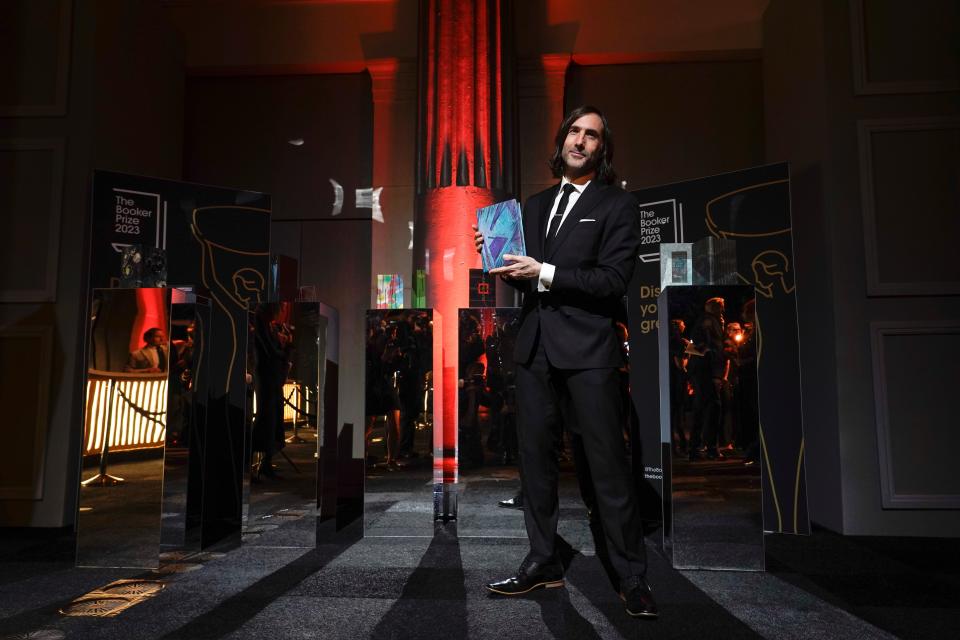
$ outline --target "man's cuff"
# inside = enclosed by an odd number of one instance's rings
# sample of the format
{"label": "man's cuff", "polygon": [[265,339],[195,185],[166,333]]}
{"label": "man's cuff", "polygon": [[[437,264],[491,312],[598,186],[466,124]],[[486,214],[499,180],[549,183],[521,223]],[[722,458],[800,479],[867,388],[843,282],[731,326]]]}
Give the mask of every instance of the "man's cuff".
{"label": "man's cuff", "polygon": [[555,266],[548,263],[542,263],[538,279],[538,285],[537,289],[541,292],[549,290],[552,284],[555,272]]}

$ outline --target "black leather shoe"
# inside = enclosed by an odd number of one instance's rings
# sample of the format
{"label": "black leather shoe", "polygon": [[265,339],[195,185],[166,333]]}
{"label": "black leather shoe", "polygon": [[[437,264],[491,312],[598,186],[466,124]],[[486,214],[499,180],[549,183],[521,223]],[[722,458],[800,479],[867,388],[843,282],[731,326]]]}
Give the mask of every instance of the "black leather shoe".
{"label": "black leather shoe", "polygon": [[498,506],[504,508],[523,509],[523,501],[522,494],[519,493],[514,496],[508,499],[502,500],[498,502]]}
{"label": "black leather shoe", "polygon": [[539,588],[555,588],[564,586],[562,566],[558,564],[542,564],[526,559],[522,564],[516,576],[511,577],[504,580],[487,584],[486,588],[493,593],[507,596],[524,594]]}
{"label": "black leather shoe", "polygon": [[650,589],[643,577],[635,576],[622,582],[620,596],[624,603],[626,613],[632,617],[651,619],[658,618],[658,609]]}

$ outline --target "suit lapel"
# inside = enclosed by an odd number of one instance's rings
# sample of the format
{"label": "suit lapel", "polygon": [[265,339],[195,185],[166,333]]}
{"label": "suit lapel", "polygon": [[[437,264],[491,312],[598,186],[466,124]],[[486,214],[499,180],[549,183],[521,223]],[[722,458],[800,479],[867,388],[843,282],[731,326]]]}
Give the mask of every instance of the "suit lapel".
{"label": "suit lapel", "polygon": [[550,215],[550,211],[559,189],[559,183],[542,194],[540,205],[538,215],[539,215],[538,234],[534,245],[538,250],[538,254],[535,258],[542,261],[544,257],[544,244],[547,227],[547,223]]}
{"label": "suit lapel", "polygon": [[582,193],[564,221],[551,245],[550,255],[544,256],[544,260],[549,260],[572,232],[576,224],[601,201],[606,192],[607,185],[601,185],[594,179]]}

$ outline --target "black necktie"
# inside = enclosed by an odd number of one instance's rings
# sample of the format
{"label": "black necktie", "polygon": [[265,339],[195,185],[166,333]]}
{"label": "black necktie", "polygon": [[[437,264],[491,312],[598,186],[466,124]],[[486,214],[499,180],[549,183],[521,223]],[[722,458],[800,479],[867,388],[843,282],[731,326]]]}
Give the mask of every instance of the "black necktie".
{"label": "black necktie", "polygon": [[157,353],[158,359],[158,367],[161,371],[165,371],[167,367],[166,355],[159,345],[155,347]]}
{"label": "black necktie", "polygon": [[559,227],[568,204],[570,195],[575,189],[572,184],[568,183],[563,186],[563,192],[555,212],[551,220],[548,231],[545,246],[545,254],[550,248],[553,240],[557,234]]}

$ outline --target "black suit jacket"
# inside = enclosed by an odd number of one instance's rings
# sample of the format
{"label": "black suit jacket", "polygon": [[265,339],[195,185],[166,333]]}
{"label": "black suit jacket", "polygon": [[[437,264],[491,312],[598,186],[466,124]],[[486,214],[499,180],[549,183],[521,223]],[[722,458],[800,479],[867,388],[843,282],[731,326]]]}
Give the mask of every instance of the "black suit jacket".
{"label": "black suit jacket", "polygon": [[636,199],[616,186],[599,184],[595,179],[585,189],[568,215],[545,256],[544,249],[547,221],[560,185],[555,186],[529,197],[522,213],[527,254],[539,261],[552,264],[556,268],[550,291],[537,292],[537,279],[513,284],[524,293],[519,332],[514,355],[517,363],[526,363],[532,358],[538,331],[548,358],[553,366],[563,369],[618,367],[625,363],[614,322],[626,319],[622,300],[634,270],[640,243],[640,231]]}

